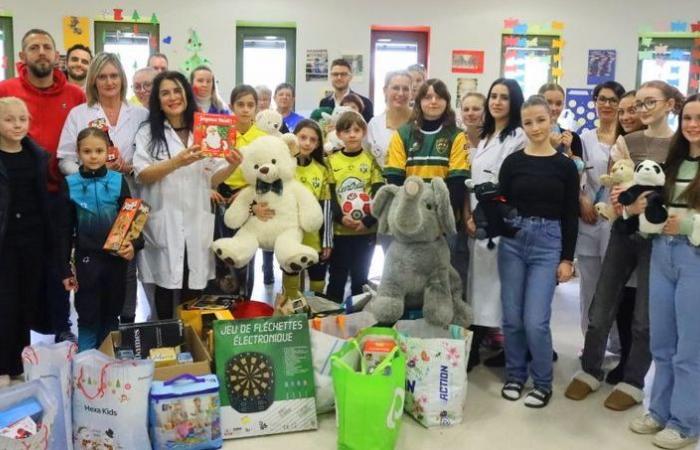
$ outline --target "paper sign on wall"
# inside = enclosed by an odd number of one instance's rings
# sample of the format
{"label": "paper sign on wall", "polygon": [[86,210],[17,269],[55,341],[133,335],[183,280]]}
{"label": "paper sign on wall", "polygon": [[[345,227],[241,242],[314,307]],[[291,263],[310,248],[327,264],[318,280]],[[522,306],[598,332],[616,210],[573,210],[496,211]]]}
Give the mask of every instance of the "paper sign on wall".
{"label": "paper sign on wall", "polygon": [[592,98],[592,89],[566,89],[566,108],[573,112],[579,132],[584,129],[594,129],[597,125],[598,121],[595,109],[595,104]]}
{"label": "paper sign on wall", "polygon": [[89,17],[65,16],[63,19],[63,37],[64,49],[66,50],[74,45],[79,44],[90,48],[90,32]]}
{"label": "paper sign on wall", "polygon": [[595,85],[615,79],[616,61],[616,50],[589,50],[588,62],[587,85]]}
{"label": "paper sign on wall", "polygon": [[329,68],[328,63],[328,51],[325,49],[310,49],[306,51],[306,81],[324,81],[328,79],[328,72]]}
{"label": "paper sign on wall", "polygon": [[484,51],[462,50],[452,50],[452,73],[483,73],[484,69]]}

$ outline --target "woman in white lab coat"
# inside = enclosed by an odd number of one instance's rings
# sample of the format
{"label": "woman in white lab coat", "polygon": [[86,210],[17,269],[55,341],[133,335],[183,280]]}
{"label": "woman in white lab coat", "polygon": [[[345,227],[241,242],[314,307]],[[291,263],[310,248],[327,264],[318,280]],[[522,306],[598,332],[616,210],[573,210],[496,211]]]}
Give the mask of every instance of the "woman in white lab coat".
{"label": "woman in white lab coat", "polygon": [[[471,150],[470,155],[471,176],[475,185],[490,181],[497,182],[501,165],[507,156],[525,147],[526,138],[521,127],[520,109],[524,100],[522,92],[517,82],[511,79],[499,78],[491,86],[488,93],[483,127],[480,136],[481,140],[476,148]],[[471,251],[468,287],[469,292],[468,299],[472,305],[474,317],[474,337],[469,364],[470,368],[480,363],[479,350],[480,344],[490,328],[501,328],[502,314],[500,291],[500,283],[497,262],[497,245],[491,249],[487,248],[488,241],[470,239]],[[475,230],[473,218],[467,220],[468,231],[472,237]],[[472,212],[477,203],[473,193],[470,200]],[[502,358],[495,357],[495,362]]]}
{"label": "woman in white lab coat", "polygon": [[[88,72],[86,84],[87,103],[76,106],[70,112],[64,124],[57,151],[60,171],[66,176],[78,171],[79,163],[77,153],[77,136],[84,128],[95,127],[103,129],[108,135],[116,151],[113,155],[119,155],[114,161],[106,163],[109,169],[123,172],[133,196],[139,196],[132,174],[132,163],[135,136],[139,127],[148,117],[148,111],[143,107],[131,105],[126,101],[127,79],[118,56],[112,53],[100,53],[92,60]],[[137,298],[136,263],[133,259],[128,265],[124,305],[120,318],[121,323],[134,323]]]}
{"label": "woman in white lab coat", "polygon": [[210,203],[210,191],[231,175],[240,162],[241,157],[237,150],[225,160],[204,157],[199,147],[193,144],[192,127],[197,106],[189,83],[181,73],[167,71],[155,77],[151,95],[148,122],[138,130],[133,164],[142,197],[152,208],[144,231],[145,247],[138,255],[139,272],[142,282],[155,284],[155,305],[159,320],[172,318],[177,292],[182,291],[181,299],[186,300],[205,287],[209,279],[214,278],[214,256],[210,249],[213,237],[214,219]]}
{"label": "woman in white lab coat", "polygon": [[100,53],[93,60],[88,71],[86,86],[87,103],[76,106],[70,111],[63,128],[57,151],[60,170],[66,176],[78,171],[79,164],[76,139],[79,132],[88,127],[98,127],[107,132],[114,146],[118,150],[119,158],[107,164],[110,170],[117,170],[126,175],[132,192],[135,186],[131,177],[134,148],[134,139],[140,126],[148,117],[148,111],[143,107],[131,105],[126,101],[127,81],[125,73],[117,55],[110,53]]}
{"label": "woman in white lab coat", "polygon": [[600,176],[608,173],[611,148],[617,138],[618,114],[618,105],[625,91],[623,86],[613,80],[596,86],[593,92],[599,124],[596,129],[582,131],[581,136],[583,151],[582,157],[586,166],[581,183],[579,231],[578,235],[576,253],[580,284],[581,330],[584,336],[588,327],[588,313],[600,274],[602,263],[610,236],[610,222],[598,216],[594,206],[598,202],[608,202],[609,192],[600,185]]}

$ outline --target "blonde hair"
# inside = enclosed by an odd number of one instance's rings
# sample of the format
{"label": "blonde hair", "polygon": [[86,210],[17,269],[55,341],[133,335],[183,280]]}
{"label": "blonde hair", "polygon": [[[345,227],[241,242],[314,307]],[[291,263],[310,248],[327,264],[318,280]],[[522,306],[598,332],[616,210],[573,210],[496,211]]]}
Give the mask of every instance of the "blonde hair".
{"label": "blonde hair", "polygon": [[29,114],[28,109],[24,101],[17,97],[4,97],[0,98],[0,114],[4,113],[5,109],[12,106],[20,106]]}
{"label": "blonde hair", "polygon": [[98,76],[107,64],[112,64],[118,71],[121,81],[120,95],[122,102],[126,101],[126,95],[128,84],[125,72],[117,54],[102,52],[95,56],[89,67],[86,83],[86,89],[87,105],[92,106],[100,101],[96,84]]}

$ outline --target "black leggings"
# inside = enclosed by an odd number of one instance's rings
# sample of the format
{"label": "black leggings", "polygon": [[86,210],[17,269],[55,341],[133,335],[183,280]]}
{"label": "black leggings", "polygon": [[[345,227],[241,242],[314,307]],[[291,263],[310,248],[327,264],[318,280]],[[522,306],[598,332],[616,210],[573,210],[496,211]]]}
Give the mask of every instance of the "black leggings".
{"label": "black leggings", "polygon": [[181,289],[170,289],[159,286],[155,286],[154,298],[158,320],[174,319],[174,312],[175,296],[178,291],[181,293],[180,298],[180,302],[191,300],[201,295],[202,290],[193,290],[188,288],[189,271],[187,255],[185,250],[183,273],[183,281]]}

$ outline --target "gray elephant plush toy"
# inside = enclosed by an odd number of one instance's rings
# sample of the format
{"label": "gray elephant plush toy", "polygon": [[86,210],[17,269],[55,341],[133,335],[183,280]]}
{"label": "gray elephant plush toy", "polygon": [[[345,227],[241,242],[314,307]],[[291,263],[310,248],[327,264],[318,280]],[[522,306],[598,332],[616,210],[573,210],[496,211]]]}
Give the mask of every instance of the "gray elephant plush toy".
{"label": "gray elephant plush toy", "polygon": [[458,272],[450,265],[450,253],[445,235],[457,233],[447,186],[441,178],[435,178],[428,184],[418,177],[412,176],[407,178],[403,186],[386,185],[378,191],[373,202],[373,215],[379,219],[379,233],[392,235],[393,240],[385,256],[383,274],[375,297],[370,301],[365,309],[373,314],[379,323],[386,324],[395,322],[401,318],[406,307],[410,309],[423,309],[423,314],[428,323],[443,326],[453,323],[467,328],[471,323],[469,307],[461,300],[461,282]]}

